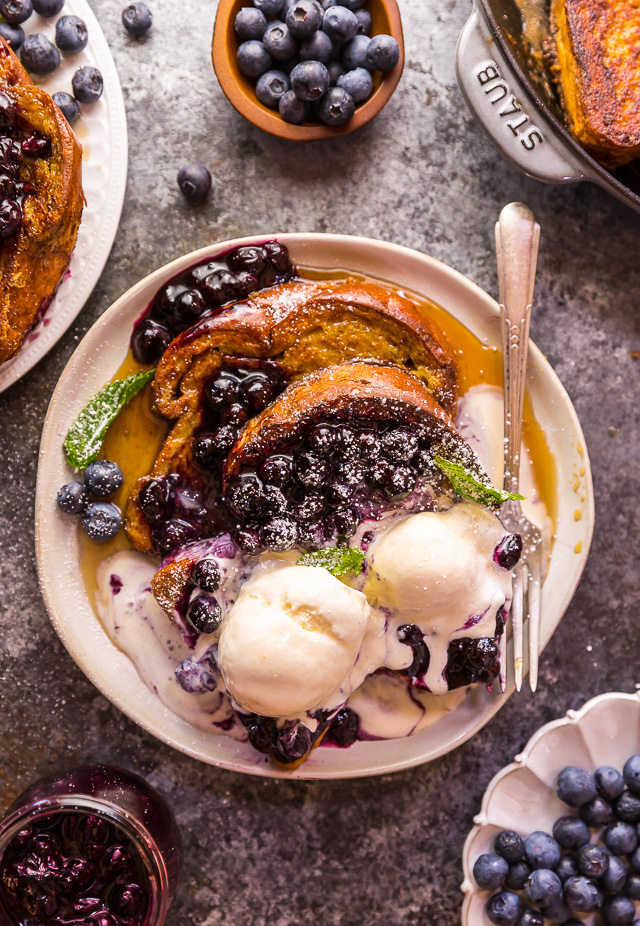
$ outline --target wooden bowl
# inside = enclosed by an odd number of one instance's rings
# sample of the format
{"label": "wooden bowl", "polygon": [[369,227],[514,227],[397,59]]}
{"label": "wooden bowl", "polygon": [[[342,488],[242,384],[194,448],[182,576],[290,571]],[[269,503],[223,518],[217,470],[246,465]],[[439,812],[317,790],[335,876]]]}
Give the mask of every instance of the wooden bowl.
{"label": "wooden bowl", "polygon": [[242,7],[250,5],[251,0],[220,0],[215,21],[212,49],[213,66],[223,91],[236,110],[257,126],[273,135],[296,141],[306,141],[331,137],[346,134],[369,122],[386,104],[398,84],[404,65],[404,48],[401,18],[396,0],[368,0],[366,7],[372,18],[372,35],[384,33],[392,35],[398,43],[400,51],[398,63],[392,70],[384,74],[376,71],[373,76],[374,86],[372,94],[364,103],[356,106],[355,114],[348,123],[339,127],[331,127],[318,123],[307,122],[297,125],[287,123],[278,112],[262,104],[255,95],[255,81],[242,74],[237,63],[237,49],[241,43],[235,33],[234,24],[236,14]]}

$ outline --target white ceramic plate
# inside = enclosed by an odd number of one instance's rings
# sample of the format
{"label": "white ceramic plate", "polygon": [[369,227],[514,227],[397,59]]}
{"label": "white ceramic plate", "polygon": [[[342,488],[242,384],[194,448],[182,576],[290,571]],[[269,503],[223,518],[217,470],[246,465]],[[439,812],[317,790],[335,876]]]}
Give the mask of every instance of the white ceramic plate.
{"label": "white ceramic plate", "polygon": [[[236,770],[275,777],[342,778],[385,773],[419,764],[444,754],[469,738],[497,712],[515,686],[509,677],[505,696],[476,686],[455,711],[424,732],[404,739],[359,743],[346,750],[319,748],[294,772],[279,771],[249,746],[226,737],[196,730],[164,706],[143,684],[129,659],[111,643],[95,615],[80,576],[76,520],[59,515],[55,502],[57,489],[69,479],[70,472],[63,455],[62,442],[68,428],[86,402],[113,375],[125,357],[134,321],[164,282],[186,268],[242,244],[256,242],[246,238],[211,246],[180,258],[141,281],[118,300],[92,327],[70,360],[53,395],[41,440],[36,501],[37,564],[43,595],[55,629],[78,665],[98,688],[125,713],[157,737],[199,759]],[[529,356],[528,387],[535,416],[545,432],[558,469],[558,529],[550,569],[543,586],[541,640],[544,647],[569,604],[583,569],[591,540],[594,512],[590,470],[581,428],[567,394],[539,350],[532,344]],[[499,307],[487,294],[454,270],[418,252],[375,240],[333,234],[272,235],[288,246],[295,264],[317,268],[348,268],[423,294],[447,309],[488,345],[500,345]],[[582,519],[573,517],[578,508]]]}
{"label": "white ceramic plate", "polygon": [[[550,832],[555,820],[569,812],[567,805],[561,802],[556,795],[557,774],[569,764],[593,771],[605,764],[621,770],[626,759],[640,751],[640,694],[612,693],[601,694],[589,701],[578,711],[569,710],[565,717],[542,726],[529,741],[521,754],[493,778],[484,795],[481,811],[465,843],[463,854],[464,881],[462,887],[465,897],[462,913],[462,926],[492,926],[484,909],[490,893],[477,888],[472,877],[473,865],[480,854],[492,851],[494,838],[500,830],[511,829],[523,835],[539,830]],[[594,926],[595,918],[594,914],[580,919],[590,926]]]}
{"label": "white ceramic plate", "polygon": [[[0,393],[12,385],[38,362],[54,345],[78,315],[96,284],[109,255],[118,226],[124,197],[127,172],[127,124],[123,98],[116,68],[104,35],[86,0],[67,0],[60,15],[76,15],[86,22],[89,36],[87,47],[78,54],[62,56],[61,64],[54,73],[43,78],[33,77],[34,81],[51,94],[60,91],[72,93],[71,82],[74,72],[81,67],[91,64],[99,69],[104,79],[104,91],[99,101],[90,105],[80,104],[81,114],[72,127],[83,148],[83,186],[86,202],[76,244],[69,269],[44,317],[27,337],[19,352],[10,360],[0,367]],[[47,20],[34,13],[24,25],[26,33],[42,32],[53,42],[57,17]]]}

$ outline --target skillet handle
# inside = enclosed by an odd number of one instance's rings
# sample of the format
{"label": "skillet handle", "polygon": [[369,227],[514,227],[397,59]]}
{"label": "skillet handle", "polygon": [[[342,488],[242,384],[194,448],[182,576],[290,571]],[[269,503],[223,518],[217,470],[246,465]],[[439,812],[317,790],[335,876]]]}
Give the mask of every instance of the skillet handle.
{"label": "skillet handle", "polygon": [[475,8],[464,27],[458,41],[456,52],[456,71],[459,85],[471,111],[494,144],[511,163],[530,177],[548,183],[567,183],[588,179],[585,169],[554,133],[554,129],[538,110],[513,73],[479,11]]}

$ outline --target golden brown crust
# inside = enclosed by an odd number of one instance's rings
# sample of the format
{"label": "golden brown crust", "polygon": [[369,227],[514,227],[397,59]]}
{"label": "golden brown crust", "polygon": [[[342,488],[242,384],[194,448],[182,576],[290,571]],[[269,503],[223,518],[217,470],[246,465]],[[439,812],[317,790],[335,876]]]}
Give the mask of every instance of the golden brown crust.
{"label": "golden brown crust", "polygon": [[19,231],[0,244],[0,362],[4,362],[17,352],[42,311],[47,307],[67,267],[75,244],[83,206],[81,179],[82,150],[65,118],[46,92],[33,85],[27,73],[4,41],[0,39],[0,90],[17,106],[18,126],[26,132],[41,131],[51,140],[51,153],[45,158],[24,158],[21,172],[32,188],[23,201],[23,220]]}
{"label": "golden brown crust", "polygon": [[640,6],[632,0],[553,0],[551,10],[552,26],[556,36],[558,82],[562,100],[572,135],[604,164],[611,167],[620,166],[640,155],[640,59],[638,55],[640,44]]}

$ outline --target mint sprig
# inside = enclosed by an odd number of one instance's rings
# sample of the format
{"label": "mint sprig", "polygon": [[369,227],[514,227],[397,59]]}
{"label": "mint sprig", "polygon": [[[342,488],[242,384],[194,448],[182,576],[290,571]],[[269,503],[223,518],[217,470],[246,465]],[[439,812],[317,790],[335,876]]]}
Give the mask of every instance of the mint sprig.
{"label": "mint sprig", "polygon": [[305,554],[296,561],[299,565],[324,568],[337,578],[351,571],[357,574],[361,572],[365,556],[364,552],[346,547],[331,547]]}
{"label": "mint sprig", "polygon": [[98,458],[107,429],[115,419],[123,407],[153,379],[156,371],[152,370],[134,374],[122,379],[109,383],[96,393],[79,414],[66,435],[63,445],[67,461],[70,465],[82,469]]}
{"label": "mint sprig", "polygon": [[479,481],[472,472],[462,465],[443,458],[439,456],[434,456],[433,461],[448,478],[456,492],[463,497],[489,507],[497,507],[508,500],[523,500],[525,496],[497,489],[489,484]]}

